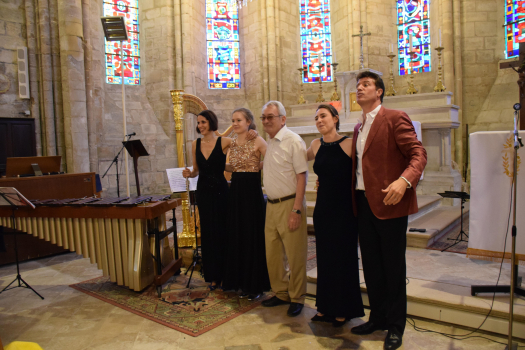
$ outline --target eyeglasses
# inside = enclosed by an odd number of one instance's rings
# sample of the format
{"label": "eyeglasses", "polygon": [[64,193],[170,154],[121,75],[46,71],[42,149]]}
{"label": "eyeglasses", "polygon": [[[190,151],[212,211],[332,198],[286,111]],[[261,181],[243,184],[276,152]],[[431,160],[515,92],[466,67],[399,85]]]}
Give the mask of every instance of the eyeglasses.
{"label": "eyeglasses", "polygon": [[274,118],[278,118],[281,116],[270,116],[264,117],[266,116],[262,116],[261,115],[260,120],[263,122],[267,120],[269,122],[271,122]]}

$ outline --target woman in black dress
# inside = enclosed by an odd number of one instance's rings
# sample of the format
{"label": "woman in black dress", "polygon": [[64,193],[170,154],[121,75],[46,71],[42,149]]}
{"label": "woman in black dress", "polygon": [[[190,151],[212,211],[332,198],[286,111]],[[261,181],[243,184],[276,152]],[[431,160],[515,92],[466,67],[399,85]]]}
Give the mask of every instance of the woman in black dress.
{"label": "woman in black dress", "polygon": [[241,298],[246,297],[250,300],[256,300],[265,291],[270,290],[270,284],[266,261],[265,244],[265,204],[261,187],[261,175],[259,167],[261,155],[265,155],[267,144],[260,136],[248,141],[247,136],[250,129],[255,129],[254,117],[250,110],[243,108],[233,111],[232,120],[233,129],[237,136],[231,143],[229,159],[226,170],[233,172],[231,182],[228,204],[228,215],[227,250],[223,286],[224,290],[241,290]]}
{"label": "woman in black dress", "polygon": [[231,139],[227,138],[217,137],[215,132],[218,126],[217,118],[214,112],[205,109],[197,117],[197,130],[203,137],[193,141],[192,147],[193,159],[193,171],[186,168],[183,172],[183,177],[194,177],[199,175],[196,194],[200,217],[201,243],[204,278],[206,282],[211,282],[209,289],[213,290],[222,283],[224,267],[226,228],[226,223],[228,192],[228,185],[224,175],[226,159],[226,154],[231,143]]}
{"label": "woman in black dress", "polygon": [[323,138],[313,140],[308,151],[308,160],[314,160],[314,171],[318,176],[319,184],[313,218],[316,238],[317,268],[318,272],[317,283],[316,304],[318,312],[311,321],[332,322],[335,327],[343,326],[350,319],[364,316],[359,280],[357,219],[353,216],[351,184],[352,174],[352,161],[351,154],[352,140],[337,133],[339,126],[339,116],[337,110],[331,105],[320,105],[317,110],[315,119],[317,127]]}

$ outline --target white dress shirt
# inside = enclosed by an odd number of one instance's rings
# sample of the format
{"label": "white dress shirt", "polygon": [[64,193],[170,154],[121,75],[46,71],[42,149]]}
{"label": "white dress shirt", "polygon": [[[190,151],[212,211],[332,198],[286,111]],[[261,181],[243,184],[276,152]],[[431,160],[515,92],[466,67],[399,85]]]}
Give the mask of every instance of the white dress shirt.
{"label": "white dress shirt", "polygon": [[363,114],[358,118],[358,122],[362,124],[357,138],[356,147],[357,162],[356,175],[356,190],[365,190],[363,175],[362,162],[362,155],[365,148],[367,138],[371,128],[373,122],[377,114],[381,108],[381,104],[374,109],[370,112],[366,114],[366,119]]}
{"label": "white dress shirt", "polygon": [[264,187],[269,199],[278,199],[296,193],[297,182],[296,175],[305,172],[307,177],[308,164],[306,147],[305,143],[301,137],[284,126],[273,138],[268,141],[268,145],[264,161],[264,172],[263,181]]}

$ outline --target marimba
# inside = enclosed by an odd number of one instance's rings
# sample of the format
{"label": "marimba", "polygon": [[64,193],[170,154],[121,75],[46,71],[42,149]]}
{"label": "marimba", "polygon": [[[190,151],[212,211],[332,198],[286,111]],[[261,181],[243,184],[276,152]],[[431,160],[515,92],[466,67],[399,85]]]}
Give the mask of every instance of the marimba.
{"label": "marimba", "polygon": [[[109,198],[94,198],[49,200],[31,200],[37,209],[20,208],[14,212],[17,230],[24,232],[62,247],[90,259],[91,263],[96,264],[111,281],[139,292],[154,282],[158,286],[165,282],[181,264],[181,259],[175,259],[176,254],[170,249],[167,239],[161,240],[174,231],[176,248],[176,224],[166,231],[166,212],[175,209],[180,203],[180,199],[171,199],[167,196],[152,196]],[[0,226],[13,228],[12,220],[13,212],[9,207],[0,207]]]}

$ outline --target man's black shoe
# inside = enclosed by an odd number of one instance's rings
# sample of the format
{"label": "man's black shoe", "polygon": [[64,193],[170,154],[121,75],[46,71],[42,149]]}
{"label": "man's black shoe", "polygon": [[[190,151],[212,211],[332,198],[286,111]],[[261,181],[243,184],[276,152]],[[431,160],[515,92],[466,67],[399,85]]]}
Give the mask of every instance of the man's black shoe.
{"label": "man's black shoe", "polygon": [[273,296],[273,297],[269,299],[262,302],[262,305],[266,307],[272,307],[280,305],[289,304],[289,302],[282,300],[275,296]]}
{"label": "man's black shoe", "polygon": [[354,327],[351,329],[351,333],[359,335],[367,335],[372,333],[378,330],[386,330],[386,327],[382,325],[379,325],[371,321],[369,321],[361,325]]}
{"label": "man's black shoe", "polygon": [[304,304],[291,302],[288,310],[287,313],[288,316],[293,317],[298,316],[301,312],[304,306]]}
{"label": "man's black shoe", "polygon": [[389,330],[384,343],[384,350],[394,350],[399,348],[402,344],[402,335],[395,329],[393,328]]}

